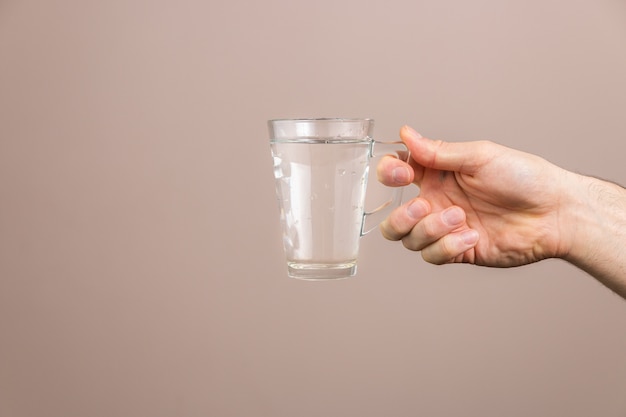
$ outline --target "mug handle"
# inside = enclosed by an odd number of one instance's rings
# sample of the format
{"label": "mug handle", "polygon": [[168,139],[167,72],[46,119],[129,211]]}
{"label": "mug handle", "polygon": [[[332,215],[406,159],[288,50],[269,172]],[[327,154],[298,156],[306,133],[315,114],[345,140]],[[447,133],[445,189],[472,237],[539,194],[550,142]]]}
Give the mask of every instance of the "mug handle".
{"label": "mug handle", "polygon": [[[394,209],[400,205],[402,201],[402,197],[403,187],[398,187],[393,189],[391,199],[387,201],[372,211],[364,211],[361,226],[360,237],[369,233],[379,225],[391,212]],[[402,160],[407,163],[410,159],[410,152],[404,143],[400,141],[388,142],[378,141],[372,140],[370,148],[370,158],[381,156],[381,152],[387,152],[387,154],[395,153],[399,155],[401,151],[403,156],[406,155]]]}

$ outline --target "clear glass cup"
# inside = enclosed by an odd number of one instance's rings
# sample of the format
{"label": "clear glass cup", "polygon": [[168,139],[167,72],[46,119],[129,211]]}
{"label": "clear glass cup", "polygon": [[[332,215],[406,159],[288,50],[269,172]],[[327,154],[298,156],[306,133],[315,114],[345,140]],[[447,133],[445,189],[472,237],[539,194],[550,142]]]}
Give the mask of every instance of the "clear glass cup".
{"label": "clear glass cup", "polygon": [[392,198],[371,212],[365,210],[365,198],[370,164],[370,160],[381,152],[394,151],[408,158],[408,149],[400,142],[376,142],[372,137],[374,123],[372,119],[334,119],[285,119],[268,121],[271,151],[273,157],[276,192],[279,205],[288,276],[301,279],[318,280],[350,277],[356,274],[360,238],[377,226],[392,209],[400,204],[402,188],[393,189]]}

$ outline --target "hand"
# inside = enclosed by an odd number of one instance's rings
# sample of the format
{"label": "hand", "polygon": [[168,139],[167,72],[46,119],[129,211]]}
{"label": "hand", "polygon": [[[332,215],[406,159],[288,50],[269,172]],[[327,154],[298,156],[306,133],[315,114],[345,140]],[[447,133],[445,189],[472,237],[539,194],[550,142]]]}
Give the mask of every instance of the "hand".
{"label": "hand", "polygon": [[398,208],[381,224],[382,235],[391,240],[401,240],[406,248],[420,252],[426,261],[437,264],[456,262],[464,262],[488,266],[507,267],[527,264],[551,257],[561,257],[569,251],[565,219],[560,215],[564,189],[570,173],[537,156],[518,151],[486,141],[458,143],[435,141],[424,138],[408,126],[401,128],[400,137],[412,153],[409,164],[390,156],[381,159],[377,170],[379,181],[388,186],[404,186],[412,182],[420,188],[419,196]]}

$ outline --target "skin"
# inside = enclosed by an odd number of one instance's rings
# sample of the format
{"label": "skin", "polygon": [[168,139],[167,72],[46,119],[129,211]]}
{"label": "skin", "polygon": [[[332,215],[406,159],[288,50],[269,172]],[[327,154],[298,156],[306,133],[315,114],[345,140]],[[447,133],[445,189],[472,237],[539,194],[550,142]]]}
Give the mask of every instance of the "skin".
{"label": "skin", "polygon": [[420,188],[419,196],[396,209],[381,225],[381,232],[388,240],[400,240],[407,249],[419,251],[426,262],[441,264],[461,262],[493,267],[513,267],[540,261],[549,258],[561,258],[585,270],[619,295],[626,297],[626,190],[618,185],[567,171],[537,156],[512,149],[487,141],[455,143],[431,140],[423,137],[406,125],[401,129],[400,136],[412,155],[408,164],[390,155],[382,159],[377,170],[379,181],[388,186],[403,186],[413,183]]}

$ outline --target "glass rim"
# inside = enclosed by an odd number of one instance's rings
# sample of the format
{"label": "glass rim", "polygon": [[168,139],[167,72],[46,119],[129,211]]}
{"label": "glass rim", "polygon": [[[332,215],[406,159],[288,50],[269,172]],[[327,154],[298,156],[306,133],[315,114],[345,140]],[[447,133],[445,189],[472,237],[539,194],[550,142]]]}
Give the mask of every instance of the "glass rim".
{"label": "glass rim", "polygon": [[269,120],[267,124],[269,129],[270,141],[275,142],[287,141],[296,142],[301,142],[314,141],[316,144],[322,137],[327,142],[338,143],[348,141],[363,141],[370,137],[375,121],[370,118],[302,118],[298,119],[277,119]]}
{"label": "glass rim", "polygon": [[372,122],[375,120],[372,118],[354,118],[332,117],[330,118],[324,117],[320,118],[283,118],[269,119],[267,123],[286,122]]}

